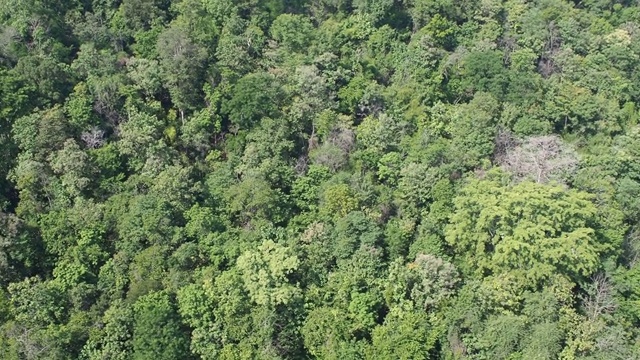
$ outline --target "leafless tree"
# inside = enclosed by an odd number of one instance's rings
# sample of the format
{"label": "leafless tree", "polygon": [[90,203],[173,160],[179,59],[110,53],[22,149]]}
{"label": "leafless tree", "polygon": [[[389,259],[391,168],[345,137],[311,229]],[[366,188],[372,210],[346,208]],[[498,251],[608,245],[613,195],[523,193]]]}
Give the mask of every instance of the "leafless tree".
{"label": "leafless tree", "polygon": [[[539,183],[546,183],[552,181],[563,182],[567,176],[574,172],[577,168],[578,162],[578,157],[575,151],[571,148],[563,143],[561,139],[555,135],[548,135],[529,138],[521,142],[516,146],[507,150],[503,158],[497,160],[505,170],[512,173],[519,182],[526,179],[531,179]],[[506,144],[510,141],[502,141]]]}
{"label": "leafless tree", "polygon": [[555,55],[559,52],[562,44],[562,39],[556,25],[553,21],[548,24],[548,37],[544,49],[544,51],[538,63],[538,70],[541,75],[546,78],[559,71],[560,69],[556,62],[554,60]]}
{"label": "leafless tree", "polygon": [[0,63],[8,63],[16,60],[15,55],[11,50],[11,46],[15,41],[19,41],[20,35],[16,29],[12,27],[4,27],[0,29]]}
{"label": "leafless tree", "polygon": [[32,359],[38,359],[47,358],[47,354],[50,350],[53,344],[45,340],[46,341],[41,340],[41,336],[33,335],[33,330],[19,324],[16,324],[8,328],[6,335],[15,340],[19,347],[19,349],[25,359],[31,360]]}
{"label": "leafless tree", "polygon": [[326,143],[321,146],[315,149],[310,154],[310,159],[314,162],[312,163],[323,165],[335,172],[341,168],[347,163],[348,159],[347,153],[343,150],[337,146],[330,143]]}
{"label": "leafless tree", "polygon": [[88,148],[93,149],[101,147],[105,143],[104,136],[105,132],[97,127],[95,127],[90,130],[83,132],[81,135],[81,140],[85,143]]}
{"label": "leafless tree", "polygon": [[592,283],[588,291],[588,295],[584,300],[584,307],[586,314],[590,320],[595,320],[600,316],[615,311],[617,305],[613,296],[614,291],[613,286],[609,277],[602,273],[598,273],[592,277]]}
{"label": "leafless tree", "polygon": [[511,54],[513,51],[517,49],[517,45],[516,38],[512,36],[504,36],[498,40],[498,44],[503,50],[504,48],[504,53],[503,60],[505,65],[506,65],[510,64],[511,58]]}
{"label": "leafless tree", "polygon": [[111,126],[116,127],[123,119],[117,108],[118,106],[120,96],[118,93],[117,84],[114,82],[105,81],[96,86],[93,91],[94,99],[93,109],[99,114],[105,117],[105,118]]}
{"label": "leafless tree", "polygon": [[308,164],[309,160],[307,156],[303,155],[299,157],[298,158],[294,167],[295,172],[300,176],[304,175],[306,172],[308,168]]}
{"label": "leafless tree", "polygon": [[339,126],[332,131],[328,137],[328,142],[336,146],[346,153],[350,153],[355,144],[355,132],[351,129],[343,126]]}
{"label": "leafless tree", "polygon": [[384,108],[384,102],[382,97],[380,94],[373,92],[368,92],[363,95],[363,97],[358,104],[358,108],[356,114],[356,116],[360,118],[364,118],[369,115],[376,116],[382,112]]}
{"label": "leafless tree", "polygon": [[498,163],[503,163],[507,155],[507,153],[519,145],[520,142],[514,134],[508,130],[503,129],[499,129],[495,138],[494,145],[494,161]]}
{"label": "leafless tree", "polygon": [[336,125],[333,129],[326,137],[321,145],[313,133],[309,141],[309,157],[313,163],[324,165],[333,171],[336,171],[345,165],[348,160],[348,155],[354,147],[356,138],[355,133],[352,129],[345,125]]}

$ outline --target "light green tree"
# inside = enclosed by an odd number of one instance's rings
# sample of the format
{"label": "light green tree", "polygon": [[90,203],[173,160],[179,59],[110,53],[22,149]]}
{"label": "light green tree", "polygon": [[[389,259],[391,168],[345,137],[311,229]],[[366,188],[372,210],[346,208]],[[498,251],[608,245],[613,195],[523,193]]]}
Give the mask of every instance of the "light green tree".
{"label": "light green tree", "polygon": [[410,305],[406,308],[401,305],[392,308],[385,318],[384,324],[377,327],[373,330],[372,337],[372,344],[367,353],[367,359],[429,359],[429,352],[434,346],[436,339],[429,323],[427,315],[423,312],[412,311]]}
{"label": "light green tree", "polygon": [[300,295],[300,291],[295,284],[293,284],[289,278],[293,272],[297,270],[299,266],[299,261],[289,248],[277,244],[271,240],[266,240],[254,251],[251,250],[247,251],[238,258],[237,265],[242,275],[243,281],[252,301],[259,305],[272,306],[276,306],[280,304],[286,304],[293,301]]}
{"label": "light green tree", "polygon": [[534,289],[555,274],[564,274],[577,282],[596,270],[600,263],[599,255],[617,244],[602,243],[598,237],[597,210],[588,194],[574,190],[568,190],[558,185],[544,185],[531,182],[522,182],[516,185],[502,184],[498,178],[471,179],[455,200],[455,211],[446,230],[446,240],[456,253],[460,267],[466,274],[479,277],[490,275],[509,274],[524,287]]}

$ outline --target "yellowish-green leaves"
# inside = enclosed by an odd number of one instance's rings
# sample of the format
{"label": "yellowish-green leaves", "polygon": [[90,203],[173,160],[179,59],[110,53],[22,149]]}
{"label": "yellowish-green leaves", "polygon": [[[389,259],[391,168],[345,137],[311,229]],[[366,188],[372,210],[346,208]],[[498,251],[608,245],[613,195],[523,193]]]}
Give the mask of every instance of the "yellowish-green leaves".
{"label": "yellowish-green leaves", "polygon": [[336,215],[340,217],[343,217],[352,211],[356,210],[358,207],[358,201],[353,194],[349,186],[345,184],[338,184],[328,188],[324,193],[323,210],[329,214]]}
{"label": "yellowish-green leaves", "polygon": [[281,304],[286,304],[299,294],[299,289],[289,281],[288,276],[298,269],[299,261],[296,255],[288,248],[275,243],[271,240],[266,240],[255,250],[251,250],[247,251],[238,258],[237,265],[241,272],[247,290],[252,301],[259,305],[275,306]]}
{"label": "yellowish-green leaves", "polygon": [[599,252],[604,248],[598,243],[595,230],[597,210],[588,194],[573,190],[567,190],[560,186],[524,182],[513,186],[503,185],[494,180],[471,180],[455,201],[455,212],[446,230],[446,240],[457,252],[460,266],[466,273],[478,276],[509,274],[525,288],[536,288],[555,274],[563,274],[575,280],[592,273],[599,265]]}

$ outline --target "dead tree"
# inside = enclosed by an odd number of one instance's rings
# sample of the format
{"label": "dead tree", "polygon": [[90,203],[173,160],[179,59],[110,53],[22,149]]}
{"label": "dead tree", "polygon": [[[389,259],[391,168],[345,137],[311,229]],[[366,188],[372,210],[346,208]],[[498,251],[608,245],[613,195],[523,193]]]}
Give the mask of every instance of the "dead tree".
{"label": "dead tree", "polygon": [[571,148],[563,143],[559,137],[554,135],[548,135],[529,138],[523,141],[519,141],[517,146],[507,149],[502,157],[497,159],[503,169],[513,174],[517,181],[529,179],[533,180],[539,183],[547,183],[551,181],[564,182],[568,176],[572,174],[577,169],[578,161],[578,157],[575,151]]}

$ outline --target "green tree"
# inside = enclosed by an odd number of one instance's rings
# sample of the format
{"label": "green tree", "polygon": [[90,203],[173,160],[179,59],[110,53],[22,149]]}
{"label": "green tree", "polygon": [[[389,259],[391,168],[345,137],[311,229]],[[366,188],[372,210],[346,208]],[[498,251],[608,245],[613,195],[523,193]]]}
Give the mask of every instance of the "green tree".
{"label": "green tree", "polygon": [[135,109],[130,109],[129,120],[119,125],[119,135],[121,139],[117,144],[119,153],[123,155],[128,156],[129,164],[133,169],[140,170],[147,159],[157,151],[162,148],[161,137],[163,124],[157,117],[140,111]]}
{"label": "green tree", "polygon": [[77,143],[73,139],[68,139],[64,144],[62,149],[50,155],[50,163],[54,174],[60,175],[61,184],[67,194],[72,197],[80,196],[83,191],[88,187],[93,176],[94,170],[87,154],[81,150]]}
{"label": "green tree", "polygon": [[282,98],[282,94],[277,81],[273,76],[267,73],[253,73],[245,76],[238,80],[233,89],[232,96],[228,101],[223,102],[222,107],[222,111],[228,115],[230,121],[240,129],[250,129],[264,117],[268,117],[275,118],[279,111],[279,105]]}
{"label": "green tree", "polygon": [[183,327],[171,296],[166,292],[161,291],[149,294],[138,299],[133,307],[134,313],[134,322],[132,343],[133,359],[165,359],[190,358],[188,334]]}
{"label": "green tree", "polygon": [[273,189],[268,181],[260,176],[246,176],[241,182],[231,186],[225,191],[224,196],[227,203],[230,214],[237,218],[240,223],[246,224],[253,220],[264,219],[279,223],[288,217],[288,208],[286,200],[286,195],[277,189]]}
{"label": "green tree", "polygon": [[544,185],[528,182],[522,182],[516,185],[502,185],[498,174],[492,174],[493,178],[481,180],[470,180],[455,200],[455,210],[446,231],[446,239],[457,255],[459,265],[467,275],[478,276],[508,274],[524,288],[535,289],[556,274],[563,274],[578,282],[594,272],[600,265],[600,256],[620,245],[609,241],[616,239],[603,239],[599,234],[601,226],[598,222],[596,208],[588,194],[574,190],[567,190],[557,185]]}
{"label": "green tree", "polygon": [[354,341],[348,331],[348,325],[344,320],[345,314],[339,310],[327,307],[313,309],[308,315],[303,326],[302,330],[305,346],[311,354],[317,357],[327,359],[358,358],[362,358],[365,344],[363,341]]}
{"label": "green tree", "polygon": [[275,19],[272,24],[270,29],[270,33],[273,39],[277,41],[288,52],[295,52],[304,50],[305,48],[309,46],[313,35],[313,26],[309,18],[302,15],[286,14],[282,14]]}
{"label": "green tree", "polygon": [[246,288],[252,301],[259,305],[271,307],[295,301],[296,297],[300,296],[299,290],[294,283],[292,285],[290,278],[293,272],[297,270],[299,266],[299,261],[289,248],[279,245],[270,240],[266,240],[258,247],[257,251],[247,251],[240,256],[237,261],[237,265],[242,275],[244,282]]}
{"label": "green tree", "polygon": [[471,102],[459,107],[454,110],[453,118],[449,124],[448,131],[452,136],[451,149],[454,154],[453,160],[468,167],[475,167],[481,164],[482,160],[488,158],[493,153],[494,145],[494,140],[496,133],[496,119],[498,115],[499,108],[499,104],[493,96],[485,93],[477,93]]}
{"label": "green tree", "polygon": [[194,110],[197,105],[201,104],[203,97],[202,91],[204,70],[206,58],[206,54],[205,50],[191,40],[187,32],[180,28],[175,26],[171,26],[160,34],[158,38],[157,49],[160,59],[166,87],[170,91],[172,103],[177,107],[180,112],[183,123],[185,118],[184,112],[188,110]]}
{"label": "green tree", "polygon": [[367,350],[367,358],[371,359],[384,358],[407,359],[429,359],[429,353],[434,347],[436,338],[432,334],[426,314],[405,309],[398,306],[391,309],[385,318],[384,324],[377,327],[373,330],[371,347]]}
{"label": "green tree", "polygon": [[103,317],[104,326],[102,329],[91,332],[88,340],[83,349],[83,354],[87,359],[94,360],[107,358],[117,360],[123,360],[131,358],[132,352],[132,345],[134,314],[133,310],[131,306],[121,301],[117,301],[108,308]]}

